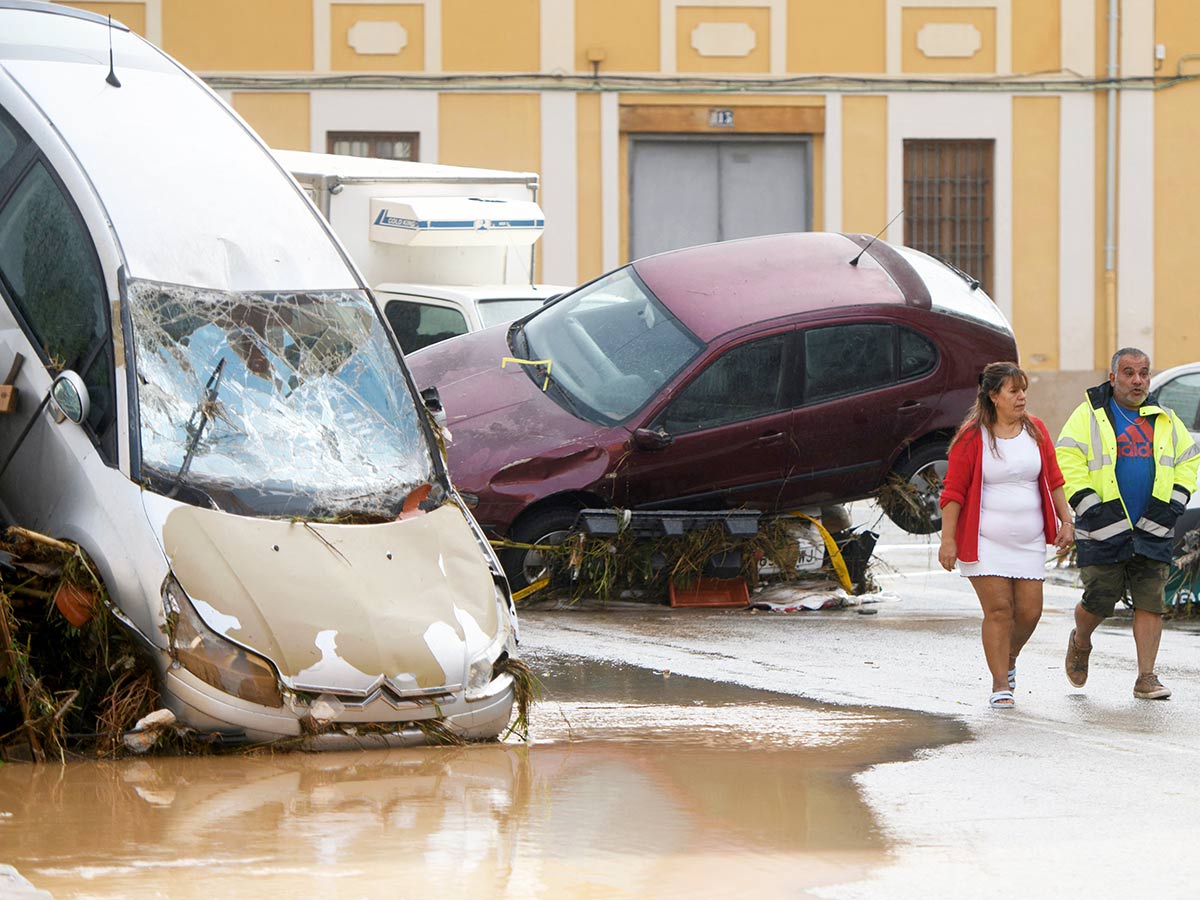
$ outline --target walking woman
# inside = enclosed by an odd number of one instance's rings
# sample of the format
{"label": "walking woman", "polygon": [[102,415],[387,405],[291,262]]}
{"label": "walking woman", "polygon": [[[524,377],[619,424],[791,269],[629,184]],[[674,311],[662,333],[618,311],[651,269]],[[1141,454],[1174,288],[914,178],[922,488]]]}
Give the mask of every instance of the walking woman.
{"label": "walking woman", "polygon": [[1042,611],[1046,544],[1052,543],[1062,551],[1073,543],[1073,526],[1053,443],[1044,423],[1026,412],[1027,374],[1013,362],[990,363],[980,375],[977,399],[950,446],[948,467],[940,499],[944,517],[939,562],[949,572],[956,566],[971,583],[983,609],[982,642],[992,681],[991,708],[1013,708],[1017,657],[1036,627]]}

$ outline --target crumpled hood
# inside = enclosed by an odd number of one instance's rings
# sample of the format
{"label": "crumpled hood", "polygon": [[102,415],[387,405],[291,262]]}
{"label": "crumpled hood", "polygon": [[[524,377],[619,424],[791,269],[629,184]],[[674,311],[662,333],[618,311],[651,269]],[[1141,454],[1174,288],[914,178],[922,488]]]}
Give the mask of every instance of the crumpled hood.
{"label": "crumpled hood", "polygon": [[216,632],[269,658],[278,668],[284,682],[296,690],[368,693],[386,680],[400,693],[457,688],[463,684],[468,658],[488,645],[500,629],[493,579],[487,562],[462,511],[451,503],[425,515],[378,525],[343,525],[250,518],[184,505],[170,511],[163,527],[163,544],[174,574],[205,623]]}
{"label": "crumpled hood", "polygon": [[502,360],[512,355],[506,339],[505,325],[443,341],[404,358],[419,388],[437,387],[452,438],[447,450],[451,472],[459,489],[476,493],[489,484],[497,471],[516,462],[541,457],[572,457],[582,450],[604,444],[609,428],[579,418],[566,411],[542,391],[521,365],[510,362],[501,367]]}

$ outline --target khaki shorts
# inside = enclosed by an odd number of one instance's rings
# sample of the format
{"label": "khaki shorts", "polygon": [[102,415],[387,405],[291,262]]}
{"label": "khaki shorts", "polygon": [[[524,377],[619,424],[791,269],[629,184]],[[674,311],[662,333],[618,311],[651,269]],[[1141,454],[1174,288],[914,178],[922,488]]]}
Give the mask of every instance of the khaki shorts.
{"label": "khaki shorts", "polygon": [[1106,617],[1113,615],[1116,604],[1127,595],[1132,598],[1134,608],[1161,615],[1165,612],[1164,593],[1169,573],[1169,564],[1150,559],[1136,553],[1131,559],[1119,563],[1084,566],[1080,569],[1083,591],[1082,604],[1085,610],[1097,616]]}

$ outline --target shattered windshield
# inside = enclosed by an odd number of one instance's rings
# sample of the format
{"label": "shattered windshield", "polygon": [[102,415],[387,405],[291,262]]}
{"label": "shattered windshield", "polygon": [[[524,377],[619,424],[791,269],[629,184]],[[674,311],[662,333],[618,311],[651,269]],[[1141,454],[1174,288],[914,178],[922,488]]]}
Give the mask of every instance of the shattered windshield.
{"label": "shattered windshield", "polygon": [[255,294],[207,290],[136,280],[128,284],[129,311],[136,348],[137,385],[143,478],[153,490],[194,503],[196,490],[215,507],[242,514],[311,517],[367,516],[395,517],[409,493],[435,483],[435,470],[413,400],[396,355],[366,294],[360,291]]}
{"label": "shattered windshield", "polygon": [[529,358],[549,361],[549,376],[553,383],[569,396],[571,409],[607,423],[623,421],[648,402],[703,346],[643,285],[628,266],[604,277],[538,312],[522,324]]}

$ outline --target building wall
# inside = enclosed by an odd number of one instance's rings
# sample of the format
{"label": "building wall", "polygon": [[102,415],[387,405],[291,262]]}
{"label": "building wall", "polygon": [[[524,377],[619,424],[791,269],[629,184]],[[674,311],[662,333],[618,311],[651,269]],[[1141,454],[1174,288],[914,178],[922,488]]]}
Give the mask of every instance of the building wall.
{"label": "building wall", "polygon": [[[1017,333],[1023,364],[1038,374],[1038,390],[1074,397],[1079,380],[1096,377],[1116,343],[1141,343],[1160,368],[1200,356],[1190,279],[1189,214],[1200,205],[1200,180],[1192,160],[1199,138],[1200,73],[1200,22],[1191,0],[1126,0],[1119,4],[1118,75],[1147,79],[1118,92],[1113,230],[1107,233],[1109,112],[1106,90],[1087,81],[1105,76],[1108,60],[1108,0],[694,0],[188,0],[109,0],[71,4],[120,19],[209,80],[270,144],[323,151],[327,131],[416,132],[422,161],[540,172],[548,228],[539,250],[544,277],[569,284],[592,278],[626,260],[628,228],[627,160],[631,133],[804,135],[812,141],[813,227],[876,233],[901,209],[903,142],[909,138],[983,138],[994,141],[993,295]],[[712,110],[727,110],[732,126],[713,125]],[[904,227],[898,219],[885,234],[899,241]]]}

